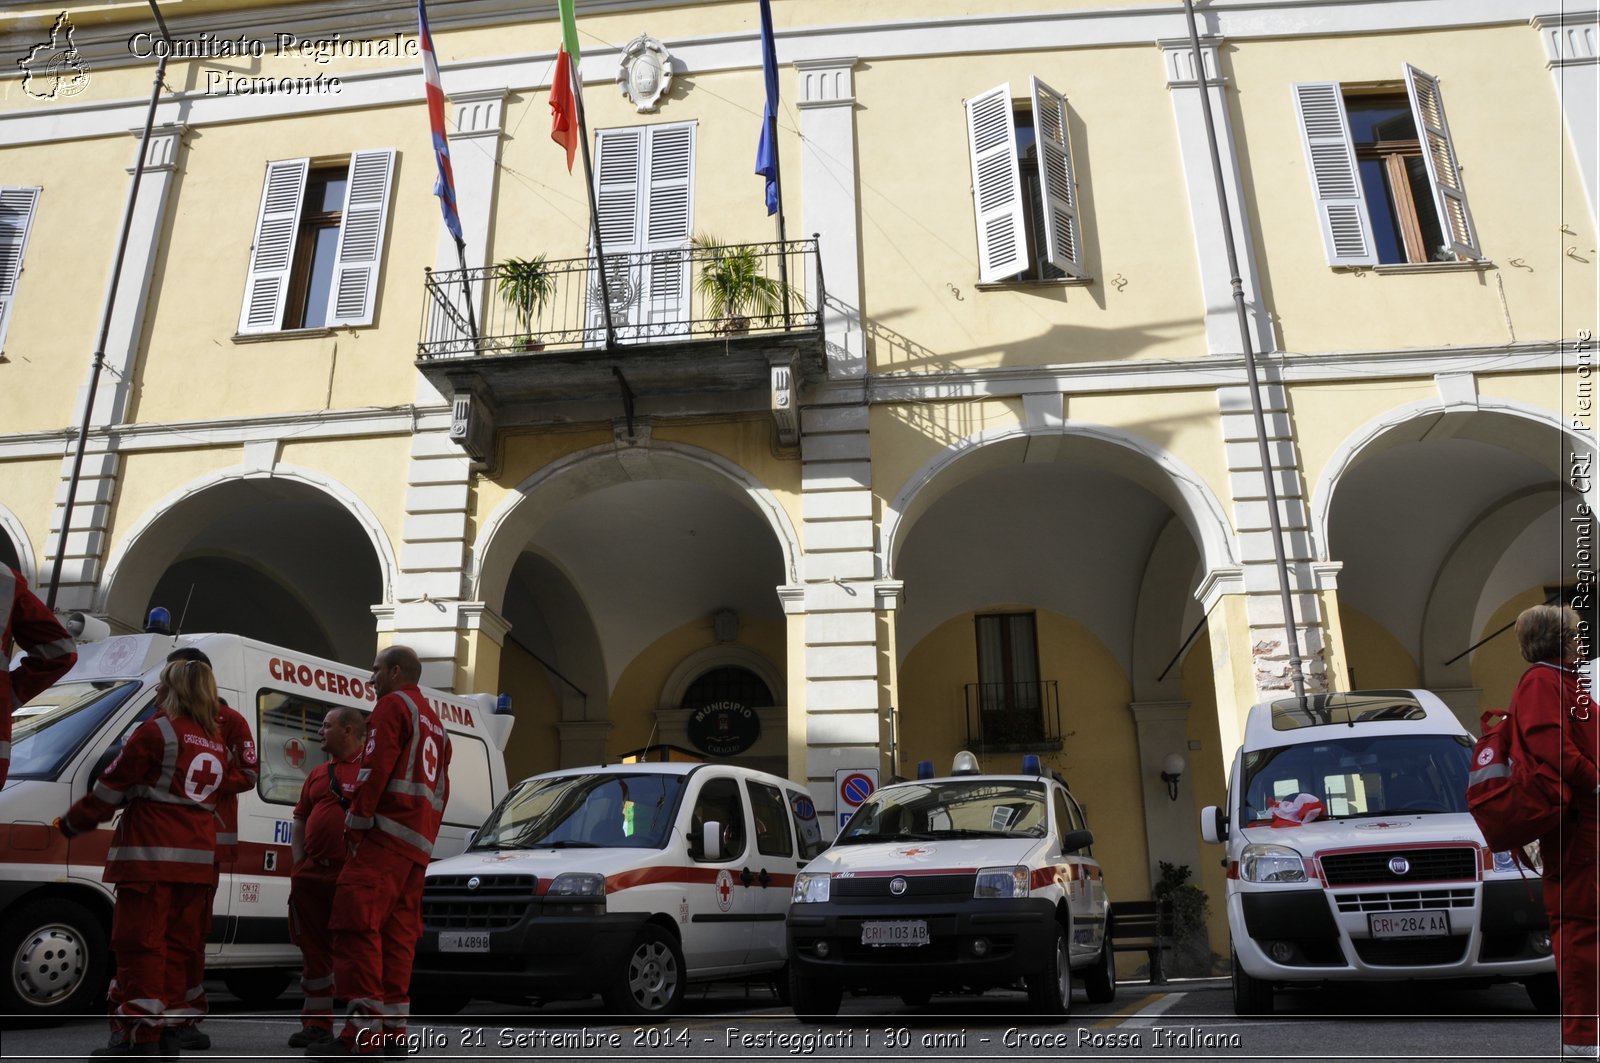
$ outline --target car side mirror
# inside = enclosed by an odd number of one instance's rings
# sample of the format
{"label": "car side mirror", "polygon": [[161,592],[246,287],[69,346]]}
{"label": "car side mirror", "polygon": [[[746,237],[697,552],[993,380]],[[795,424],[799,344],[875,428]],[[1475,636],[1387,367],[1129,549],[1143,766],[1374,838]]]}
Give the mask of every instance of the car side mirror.
{"label": "car side mirror", "polygon": [[1228,836],[1228,821],[1221,808],[1217,806],[1212,805],[1204,807],[1200,814],[1200,827],[1203,840],[1208,843],[1217,844],[1226,840]]}
{"label": "car side mirror", "polygon": [[717,821],[708,821],[701,826],[701,859],[708,861],[716,861],[722,859],[723,855],[722,838],[722,824]]}
{"label": "car side mirror", "polygon": [[1068,853],[1081,851],[1087,849],[1093,845],[1094,839],[1092,831],[1085,829],[1078,829],[1067,832],[1062,841],[1062,851]]}

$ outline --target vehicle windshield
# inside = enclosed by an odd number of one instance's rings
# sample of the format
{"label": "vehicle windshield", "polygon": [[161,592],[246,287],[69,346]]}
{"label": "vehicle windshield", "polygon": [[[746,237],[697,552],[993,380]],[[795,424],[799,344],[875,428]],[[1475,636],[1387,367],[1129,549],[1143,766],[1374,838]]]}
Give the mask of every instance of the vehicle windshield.
{"label": "vehicle windshield", "polygon": [[974,779],[900,784],[875,792],[857,811],[835,843],[840,845],[969,837],[999,837],[1044,838],[1048,821],[1044,785],[1035,782]]}
{"label": "vehicle windshield", "polygon": [[1472,740],[1462,735],[1379,735],[1345,732],[1343,736],[1316,742],[1269,748],[1244,755],[1242,817],[1245,824],[1271,821],[1274,806],[1306,793],[1324,805],[1322,818],[1343,819],[1386,815],[1459,813],[1467,811],[1465,795]]}
{"label": "vehicle windshield", "polygon": [[13,727],[10,778],[56,779],[65,764],[102,725],[141,686],[137,680],[123,679],[63,683],[52,686],[16,711]]}
{"label": "vehicle windshield", "polygon": [[538,778],[525,781],[506,796],[479,832],[469,849],[602,848],[660,849],[667,841],[684,784],[684,776],[652,773],[626,774],[607,773]]}

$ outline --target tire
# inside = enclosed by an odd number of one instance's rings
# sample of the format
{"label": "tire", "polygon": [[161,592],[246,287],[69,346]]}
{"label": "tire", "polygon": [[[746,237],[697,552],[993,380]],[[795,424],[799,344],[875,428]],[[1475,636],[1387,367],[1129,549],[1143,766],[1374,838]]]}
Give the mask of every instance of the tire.
{"label": "tire", "polygon": [[225,970],[221,974],[221,979],[228,992],[237,998],[248,1010],[263,1010],[272,1006],[288,986],[293,978],[293,972],[279,968]]}
{"label": "tire", "polygon": [[1552,1015],[1561,1013],[1561,998],[1557,976],[1554,972],[1534,976],[1523,981],[1527,991],[1535,1011],[1541,1014]]}
{"label": "tire", "polygon": [[843,995],[842,987],[839,983],[823,978],[809,978],[801,974],[796,966],[790,964],[789,991],[791,1006],[798,1020],[804,1023],[820,1023],[837,1016]]}
{"label": "tire", "polygon": [[1054,1017],[1069,1014],[1071,1001],[1071,974],[1065,931],[1059,923],[1053,923],[1054,932],[1052,944],[1044,966],[1025,978],[1031,1009],[1035,1014]]}
{"label": "tire", "polygon": [[1083,981],[1088,1001],[1095,1004],[1105,1004],[1115,1000],[1117,985],[1117,980],[1114,951],[1111,944],[1111,938],[1108,931],[1103,941],[1101,953],[1091,968],[1084,973]]}
{"label": "tire", "polygon": [[0,981],[0,1013],[31,1021],[58,1021],[75,1014],[88,1014],[102,1009],[108,973],[109,951],[105,927],[88,908],[71,900],[49,899],[25,904],[0,922],[0,959],[6,970]]}
{"label": "tire", "polygon": [[686,969],[681,949],[673,936],[658,926],[647,924],[642,927],[631,948],[612,973],[602,994],[607,1007],[615,1014],[633,1016],[669,1015],[679,1010],[685,989]]}
{"label": "tire", "polygon": [[1235,1013],[1241,1016],[1259,1016],[1271,1014],[1275,1008],[1274,990],[1271,982],[1255,978],[1244,971],[1235,951],[1232,955],[1232,994]]}

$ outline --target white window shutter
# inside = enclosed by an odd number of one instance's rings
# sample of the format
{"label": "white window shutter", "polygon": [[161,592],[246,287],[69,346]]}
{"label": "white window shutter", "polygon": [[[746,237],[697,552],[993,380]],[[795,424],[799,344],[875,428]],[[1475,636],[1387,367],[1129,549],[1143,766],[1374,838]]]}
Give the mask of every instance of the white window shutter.
{"label": "white window shutter", "polygon": [[328,325],[369,326],[373,320],[394,167],[395,149],[360,151],[353,155],[348,174],[346,201],[343,212],[329,300]]}
{"label": "white window shutter", "polygon": [[310,161],[302,158],[268,163],[252,249],[238,332],[243,334],[279,331],[282,326],[295,244]]}
{"label": "white window shutter", "polygon": [[965,101],[979,250],[980,282],[999,281],[1015,275],[1030,266],[1026,242],[1019,162],[1016,149],[1011,95],[1007,83]]}
{"label": "white window shutter", "polygon": [[1045,256],[1048,261],[1071,276],[1082,278],[1087,276],[1083,261],[1080,218],[1072,163],[1065,97],[1035,77],[1031,80],[1033,113],[1038,166],[1044,203],[1045,223]]}
{"label": "white window shutter", "polygon": [[2,350],[32,222],[41,190],[36,187],[0,187],[0,350]]}
{"label": "white window shutter", "polygon": [[1442,230],[1450,250],[1466,258],[1481,259],[1483,255],[1475,234],[1461,178],[1459,162],[1451,138],[1439,89],[1438,79],[1406,63],[1404,73],[1413,116],[1422,145],[1422,152]]}
{"label": "white window shutter", "polygon": [[607,255],[641,251],[639,206],[642,165],[646,147],[643,127],[632,127],[626,129],[600,130],[596,136],[596,187],[597,219],[604,250]]}
{"label": "white window shutter", "polygon": [[1330,266],[1370,266],[1378,264],[1371,220],[1362,187],[1340,85],[1336,82],[1311,82],[1292,85],[1314,199]]}
{"label": "white window shutter", "polygon": [[650,325],[653,334],[678,333],[688,329],[689,259],[685,251],[691,240],[693,208],[694,125],[676,125],[649,129],[645,195],[646,213],[643,237],[643,250],[650,253],[648,269],[644,271],[642,299],[643,323]]}

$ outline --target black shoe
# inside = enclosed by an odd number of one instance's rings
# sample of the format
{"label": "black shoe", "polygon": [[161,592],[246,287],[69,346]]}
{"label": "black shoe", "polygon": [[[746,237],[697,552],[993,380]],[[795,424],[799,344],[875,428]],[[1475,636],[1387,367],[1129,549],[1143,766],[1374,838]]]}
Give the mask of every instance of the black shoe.
{"label": "black shoe", "polygon": [[304,1027],[289,1036],[287,1044],[291,1047],[302,1048],[325,1045],[338,1039],[331,1031],[320,1027]]}
{"label": "black shoe", "polygon": [[178,1046],[183,1051],[204,1051],[211,1048],[211,1040],[209,1035],[199,1029],[197,1025],[185,1025],[176,1028]]}
{"label": "black shoe", "polygon": [[158,1056],[166,1063],[173,1063],[178,1059],[180,1052],[181,1036],[176,1028],[168,1027],[162,1031],[158,1044]]}
{"label": "black shoe", "polygon": [[141,1056],[154,1057],[160,1055],[157,1042],[150,1042],[138,1044],[127,1041],[117,1041],[100,1048],[95,1049],[90,1053],[91,1057],[110,1057]]}

